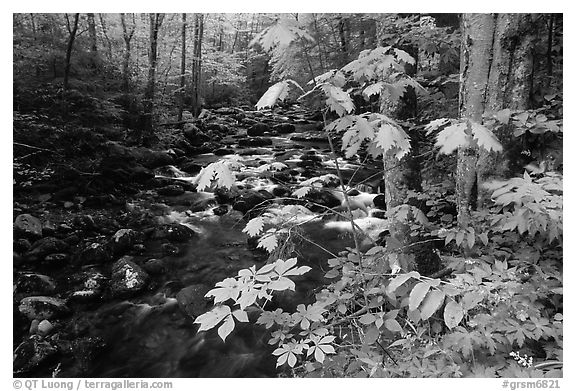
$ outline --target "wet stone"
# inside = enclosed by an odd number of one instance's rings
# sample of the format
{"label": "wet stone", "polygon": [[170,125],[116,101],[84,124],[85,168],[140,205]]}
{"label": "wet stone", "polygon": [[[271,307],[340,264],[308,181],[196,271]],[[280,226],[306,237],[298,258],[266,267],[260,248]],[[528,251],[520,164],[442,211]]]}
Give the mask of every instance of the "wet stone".
{"label": "wet stone", "polygon": [[24,237],[36,239],[42,237],[42,225],[41,221],[37,218],[29,214],[21,214],[16,217],[14,224],[14,232],[17,237]]}
{"label": "wet stone", "polygon": [[39,320],[46,319],[52,319],[67,315],[70,311],[64,300],[58,298],[46,296],[30,296],[21,300],[19,308],[20,313],[26,316],[31,320],[35,319]]}
{"label": "wet stone", "polygon": [[112,275],[110,285],[111,292],[114,297],[125,297],[132,296],[145,288],[149,279],[148,275],[142,268],[132,261],[132,257],[126,256],[112,264]]}
{"label": "wet stone", "polygon": [[50,277],[45,275],[34,273],[23,273],[18,276],[16,283],[16,293],[23,293],[39,295],[44,295],[53,293],[56,289],[56,284],[54,280]]}
{"label": "wet stone", "polygon": [[37,335],[33,335],[21,343],[14,352],[13,359],[13,371],[18,374],[23,374],[31,370],[51,361],[58,353],[57,347],[48,341]]}
{"label": "wet stone", "polygon": [[167,240],[171,242],[185,242],[192,238],[196,233],[191,229],[186,226],[176,223],[166,224],[157,227],[153,234],[153,239]]}

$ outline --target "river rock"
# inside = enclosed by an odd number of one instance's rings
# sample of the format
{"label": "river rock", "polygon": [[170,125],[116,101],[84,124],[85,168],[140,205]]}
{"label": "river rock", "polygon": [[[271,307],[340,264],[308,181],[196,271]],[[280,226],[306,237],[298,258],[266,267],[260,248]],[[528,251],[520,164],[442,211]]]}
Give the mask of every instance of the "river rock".
{"label": "river rock", "polygon": [[68,254],[62,253],[54,253],[56,254],[51,254],[46,256],[43,261],[43,264],[50,267],[60,267],[66,264],[69,258]]}
{"label": "river rock", "polygon": [[35,319],[39,320],[46,319],[52,319],[66,315],[70,312],[64,300],[58,298],[46,296],[30,296],[21,300],[19,308],[20,312],[31,320]]}
{"label": "river rock", "polygon": [[127,297],[135,294],[144,289],[148,282],[149,276],[142,268],[132,261],[132,257],[126,256],[113,263],[110,287],[112,296],[117,297]]}
{"label": "river rock", "polygon": [[184,188],[180,185],[174,184],[172,184],[159,188],[156,190],[159,195],[170,196],[177,196],[183,194],[185,192]]}
{"label": "river rock", "polygon": [[162,254],[166,256],[177,255],[181,252],[180,251],[179,247],[171,243],[164,243],[161,245],[162,253]]}
{"label": "river rock", "polygon": [[280,134],[286,134],[295,132],[295,127],[293,124],[287,123],[276,124],[272,129],[277,133]]}
{"label": "river rock", "polygon": [[143,265],[143,269],[150,274],[156,275],[163,274],[166,270],[166,266],[163,260],[154,258],[146,261]]}
{"label": "river rock", "polygon": [[94,302],[99,301],[102,297],[103,292],[106,286],[107,278],[98,271],[88,271],[80,274],[81,283],[80,287],[71,293],[69,300],[81,303]]}
{"label": "river rock", "polygon": [[256,137],[261,136],[270,131],[270,127],[267,125],[263,123],[257,123],[253,125],[247,130],[247,135],[251,137]]}
{"label": "river rock", "polygon": [[229,148],[219,148],[213,151],[214,155],[218,156],[222,156],[234,154],[235,152],[233,149]]}
{"label": "river rock", "polygon": [[76,264],[80,265],[97,264],[101,264],[109,262],[112,260],[113,252],[109,245],[98,243],[91,243],[84,248],[75,258]]}
{"label": "river rock", "polygon": [[176,223],[171,223],[158,226],[155,230],[152,237],[153,239],[166,240],[173,242],[185,242],[192,238],[196,234],[193,230],[186,226]]}
{"label": "river rock", "polygon": [[16,217],[14,224],[14,233],[16,237],[24,237],[28,238],[37,239],[42,237],[42,225],[41,221],[37,218],[29,214],[21,214]]}
{"label": "river rock", "polygon": [[15,350],[13,356],[13,369],[16,374],[23,374],[45,363],[49,362],[57,355],[58,351],[57,347],[47,340],[38,335],[33,335],[21,343]]}
{"label": "river rock", "polygon": [[23,273],[18,276],[16,283],[16,293],[24,293],[38,295],[44,295],[53,293],[56,289],[56,284],[54,280],[50,277],[42,274],[32,273]]}
{"label": "river rock", "polygon": [[196,174],[200,172],[200,170],[204,167],[200,164],[192,161],[188,161],[181,164],[180,165],[180,169],[184,171],[189,174]]}
{"label": "river rock", "polygon": [[233,209],[237,210],[243,213],[254,210],[257,208],[259,209],[264,207],[267,200],[273,199],[275,197],[267,191],[243,190],[240,195],[235,201],[233,205]]}
{"label": "river rock", "polygon": [[205,284],[197,284],[186,287],[179,291],[176,297],[179,306],[182,311],[193,319],[207,311],[210,300],[204,296],[211,288]]}
{"label": "river rock", "polygon": [[156,151],[145,148],[140,148],[136,151],[136,159],[145,167],[150,169],[154,169],[163,166],[170,165],[174,165],[174,159],[171,154],[165,151]]}
{"label": "river rock", "polygon": [[268,137],[249,137],[245,138],[240,138],[238,141],[238,145],[242,147],[259,147],[268,146],[273,144],[272,139]]}
{"label": "river rock", "polygon": [[18,253],[22,254],[30,250],[32,246],[32,245],[28,239],[21,238],[13,242],[13,250]]}
{"label": "river rock", "polygon": [[52,237],[45,237],[33,243],[31,250],[26,254],[30,259],[37,260],[43,260],[47,255],[56,253],[60,253],[67,250],[69,246],[63,241]]}
{"label": "river rock", "polygon": [[111,250],[114,255],[120,255],[125,253],[131,250],[136,243],[141,243],[143,239],[143,235],[139,232],[132,229],[120,229],[114,234],[108,243],[108,246]]}
{"label": "river rock", "polygon": [[225,205],[221,205],[217,207],[213,209],[212,210],[215,216],[221,216],[227,213],[228,211],[228,207]]}
{"label": "river rock", "polygon": [[[304,198],[307,200],[326,207],[330,208],[334,208],[341,205],[341,201],[337,197],[327,190],[323,189],[312,189]],[[317,206],[312,206],[311,210],[315,211],[319,208]]]}
{"label": "river rock", "polygon": [[44,337],[50,334],[54,329],[54,325],[48,320],[45,319],[40,322],[39,323],[37,327],[37,332],[40,336]]}

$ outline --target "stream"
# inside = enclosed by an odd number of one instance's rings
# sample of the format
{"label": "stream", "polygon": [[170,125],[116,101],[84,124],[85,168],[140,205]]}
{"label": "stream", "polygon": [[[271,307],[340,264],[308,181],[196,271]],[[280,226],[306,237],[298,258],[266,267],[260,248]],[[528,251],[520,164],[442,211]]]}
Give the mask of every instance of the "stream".
{"label": "stream", "polygon": [[[247,220],[242,213],[229,207],[215,215],[219,203],[213,193],[189,191],[176,195],[160,195],[151,190],[134,195],[129,204],[131,209],[153,210],[157,223],[182,225],[194,231],[194,235],[173,245],[174,251],[167,251],[166,241],[153,237],[145,241],[141,252],[132,254],[132,262],[143,266],[149,259],[161,260],[161,272],[154,273],[147,288],[128,298],[117,297],[76,305],[70,317],[59,323],[62,335],[87,336],[103,342],[101,347],[82,356],[73,341],[71,349],[75,354],[49,360],[22,373],[28,376],[48,376],[56,370],[60,377],[80,376],[113,378],[130,377],[142,378],[153,377],[275,377],[279,374],[265,328],[249,323],[239,323],[224,344],[214,330],[198,333],[192,318],[210,309],[210,302],[202,296],[217,282],[255,264],[260,268],[267,260],[268,254],[247,244],[247,235],[242,232]],[[285,162],[296,181],[336,171],[329,157],[328,143],[320,137],[309,137],[296,127],[295,132],[271,137],[272,145],[261,147],[239,147],[233,135],[221,141],[239,155],[244,166],[237,176],[247,187],[274,183],[265,178],[259,178],[256,168],[265,163]],[[325,282],[326,261],[331,257],[324,249],[336,253],[352,245],[351,237],[337,230],[325,228],[323,219],[304,224],[304,235],[320,247],[303,241],[297,249],[298,263],[313,268],[307,275],[296,278],[296,292],[280,295],[275,305],[294,310],[296,305],[313,299],[315,290]],[[155,170],[156,178],[175,182],[192,182],[194,178],[173,164]],[[342,160],[340,164],[345,178],[354,177],[354,182],[361,181],[378,172],[376,164],[357,170],[358,166]],[[194,156],[194,161],[202,166],[226,157],[207,153]],[[109,273],[108,269],[85,265],[82,270]],[[276,197],[270,202],[280,202],[281,197]]]}

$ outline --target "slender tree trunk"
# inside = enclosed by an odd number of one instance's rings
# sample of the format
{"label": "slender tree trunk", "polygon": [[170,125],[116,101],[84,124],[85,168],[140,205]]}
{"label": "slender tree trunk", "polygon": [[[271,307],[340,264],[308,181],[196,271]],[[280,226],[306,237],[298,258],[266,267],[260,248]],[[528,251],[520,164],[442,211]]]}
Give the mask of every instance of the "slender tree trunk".
{"label": "slender tree trunk", "polygon": [[67,91],[69,87],[69,77],[71,65],[71,57],[73,48],[74,40],[75,40],[78,27],[79,13],[75,13],[74,16],[74,20],[71,25],[70,19],[68,14],[65,15],[67,24],[67,29],[69,33],[66,52],[65,65],[64,77],[63,86],[64,91]]}
{"label": "slender tree trunk", "polygon": [[[536,36],[534,14],[464,14],[461,21],[463,35],[461,53],[460,117],[482,124],[484,115],[508,108],[514,110],[523,110],[528,108],[532,82],[533,53]],[[496,134],[505,149],[503,153],[489,152],[472,147],[460,148],[458,154],[456,189],[459,225],[465,227],[470,224],[471,212],[479,207],[484,207],[489,200],[489,195],[484,189],[483,184],[492,179],[509,175],[512,161],[520,143],[516,142],[510,131],[506,129]]]}
{"label": "slender tree trunk", "polygon": [[201,62],[202,48],[204,15],[202,14],[195,14],[194,39],[193,57],[192,66],[192,111],[194,116],[196,117],[200,114],[201,108],[201,98],[200,94],[201,86]]}
{"label": "slender tree trunk", "polygon": [[127,27],[126,18],[125,14],[121,12],[120,17],[123,33],[123,37],[125,45],[123,60],[123,88],[125,92],[129,92],[130,88],[130,68],[131,46],[131,42],[133,35],[135,31],[135,18],[133,13],[132,16],[132,25],[130,29]]}
{"label": "slender tree trunk", "polygon": [[154,100],[156,77],[157,57],[158,33],[163,21],[164,14],[157,13],[149,14],[150,23],[149,40],[150,44],[149,53],[149,63],[147,84],[144,93],[143,105],[144,113],[143,124],[144,138],[144,142],[148,143],[153,134],[153,122]]}
{"label": "slender tree trunk", "polygon": [[178,116],[177,122],[182,121],[184,107],[185,93],[186,83],[186,34],[187,22],[186,20],[187,14],[183,12],[182,16],[182,20],[181,45],[181,64],[180,87],[180,98]]}
{"label": "slender tree trunk", "polygon": [[108,61],[112,61],[112,44],[108,35],[107,28],[104,18],[102,14],[99,14],[100,25],[101,25],[102,30],[106,43],[106,53]]}
{"label": "slender tree trunk", "polygon": [[94,13],[87,13],[88,30],[90,41],[90,50],[93,56],[96,56],[97,52],[97,37],[95,21]]}

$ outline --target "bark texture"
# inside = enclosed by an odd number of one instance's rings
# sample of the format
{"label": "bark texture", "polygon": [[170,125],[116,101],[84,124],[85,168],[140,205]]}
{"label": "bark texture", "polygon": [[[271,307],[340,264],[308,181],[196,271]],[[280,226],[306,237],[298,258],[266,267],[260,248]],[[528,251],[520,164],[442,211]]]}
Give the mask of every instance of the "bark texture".
{"label": "bark texture", "polygon": [[[460,118],[482,123],[485,115],[507,108],[514,110],[528,109],[531,86],[531,82],[536,34],[535,27],[535,15],[527,14],[463,14],[461,22],[462,33],[460,103]],[[463,147],[458,150],[457,177],[456,189],[459,224],[464,227],[469,226],[471,211],[486,205],[489,197],[482,185],[492,179],[509,175],[510,161],[515,150],[513,135],[506,129],[496,135],[504,146],[504,153],[489,152],[472,147]]]}

